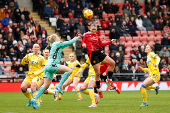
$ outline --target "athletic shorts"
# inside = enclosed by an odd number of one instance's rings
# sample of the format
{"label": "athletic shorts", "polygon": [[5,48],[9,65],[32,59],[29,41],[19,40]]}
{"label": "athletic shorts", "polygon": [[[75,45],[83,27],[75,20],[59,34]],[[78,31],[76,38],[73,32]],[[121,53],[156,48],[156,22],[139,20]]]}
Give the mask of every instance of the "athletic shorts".
{"label": "athletic shorts", "polygon": [[160,74],[157,75],[153,74],[154,75],[147,77],[150,78],[156,83],[159,81],[160,81]]}
{"label": "athletic shorts", "polygon": [[80,78],[80,76],[75,77],[74,75],[76,74],[72,74],[69,76],[69,80],[70,78],[73,82],[74,79],[76,79],[80,81],[81,76]]}
{"label": "athletic shorts", "polygon": [[53,75],[56,74],[59,69],[60,69],[61,65],[59,64],[46,64],[45,67],[44,72],[45,70],[44,74],[44,78],[51,78],[49,79],[53,80]]}
{"label": "athletic shorts", "polygon": [[31,84],[33,82],[35,82],[38,86],[40,82],[40,78],[39,77],[35,77],[33,78],[25,78],[24,81],[26,81],[30,83]]}
{"label": "athletic shorts", "polygon": [[91,75],[90,77],[88,76],[85,81],[87,83],[91,82],[89,81],[91,80],[95,82],[95,75]]}
{"label": "athletic shorts", "polygon": [[89,56],[92,66],[99,63],[103,61],[107,55],[103,53],[100,51],[92,51],[92,54],[90,55]]}

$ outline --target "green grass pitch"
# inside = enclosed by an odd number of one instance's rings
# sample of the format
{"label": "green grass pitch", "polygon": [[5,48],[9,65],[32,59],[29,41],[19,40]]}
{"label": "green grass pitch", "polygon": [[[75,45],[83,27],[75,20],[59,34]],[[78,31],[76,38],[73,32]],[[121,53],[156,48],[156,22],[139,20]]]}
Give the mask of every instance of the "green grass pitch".
{"label": "green grass pitch", "polygon": [[108,92],[103,92],[104,98],[100,100],[100,102],[96,105],[99,107],[95,108],[88,108],[89,105],[91,105],[91,101],[89,96],[82,93],[82,97],[85,99],[81,101],[77,101],[77,96],[75,92],[65,92],[63,97],[62,100],[58,101],[55,102],[52,95],[47,95],[43,94],[42,98],[43,102],[43,104],[35,110],[34,110],[31,105],[30,107],[26,107],[28,100],[22,93],[0,93],[0,113],[170,113],[170,108],[169,110],[170,102],[170,91],[159,91],[159,92],[158,96],[157,94],[156,96],[154,91],[147,91],[148,95],[148,102],[149,106],[145,107],[140,107],[140,104],[142,104],[142,96],[140,92],[141,91],[122,91],[120,95],[115,92],[110,92],[106,91]]}

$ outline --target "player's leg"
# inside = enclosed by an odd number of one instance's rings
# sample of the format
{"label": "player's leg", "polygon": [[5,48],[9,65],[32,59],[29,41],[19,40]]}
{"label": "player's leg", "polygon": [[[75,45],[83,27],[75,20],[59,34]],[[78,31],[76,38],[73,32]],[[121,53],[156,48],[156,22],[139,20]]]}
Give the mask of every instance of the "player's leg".
{"label": "player's leg", "polygon": [[78,77],[74,77],[73,83],[73,87],[75,90],[78,96],[78,100],[83,100],[83,97],[82,99],[80,91],[77,86],[80,80],[80,78]]}
{"label": "player's leg", "polygon": [[[68,78],[71,74],[72,73],[72,69],[68,68],[67,66],[61,65],[61,66],[57,72],[57,74],[62,74],[64,75],[62,77],[58,86],[56,86],[56,89],[62,94],[63,94],[62,87],[62,86],[64,83]],[[63,73],[64,73],[65,74],[63,74]]]}
{"label": "player's leg", "polygon": [[22,83],[21,85],[21,89],[23,93],[29,100],[28,104],[25,106],[30,106],[31,105],[31,101],[32,97],[30,93],[27,89],[28,88],[30,88],[31,84],[31,78],[30,81],[27,77]]}
{"label": "player's leg", "polygon": [[[40,78],[36,77],[35,76],[32,80],[31,86],[31,90],[33,95],[33,99],[37,93],[37,87],[38,87],[40,82]],[[39,99],[37,101],[38,106],[40,106]]]}
{"label": "player's leg", "polygon": [[96,65],[93,65],[94,70],[96,75],[95,76],[96,84],[97,90],[100,90],[100,71],[99,64],[94,64]]}
{"label": "player's leg", "polygon": [[158,94],[159,88],[161,87],[157,86],[148,86],[147,88],[146,86],[146,90],[155,89],[155,94]]}
{"label": "player's leg", "polygon": [[151,86],[153,83],[154,85],[154,83],[153,79],[149,78],[147,78],[147,80],[146,78],[140,88],[141,90],[141,91],[143,98],[143,104],[140,106],[148,106],[147,101],[147,96],[146,87]]}
{"label": "player's leg", "polygon": [[87,78],[81,87],[80,91],[85,94],[89,95],[88,89],[87,91],[86,89],[88,88],[88,84],[87,79],[89,78]]}
{"label": "player's leg", "polygon": [[[43,84],[44,83],[44,79],[41,79],[39,84],[37,88],[37,92]],[[40,103],[41,105],[42,101],[41,95],[38,100]]]}

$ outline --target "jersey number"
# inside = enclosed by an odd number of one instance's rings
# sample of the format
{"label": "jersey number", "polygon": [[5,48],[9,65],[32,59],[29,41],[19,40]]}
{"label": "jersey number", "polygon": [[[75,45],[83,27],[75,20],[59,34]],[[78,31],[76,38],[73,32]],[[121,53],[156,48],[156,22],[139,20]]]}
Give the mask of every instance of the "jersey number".
{"label": "jersey number", "polygon": [[57,48],[53,56],[53,61],[55,61],[57,57],[57,54],[59,50],[59,48]]}

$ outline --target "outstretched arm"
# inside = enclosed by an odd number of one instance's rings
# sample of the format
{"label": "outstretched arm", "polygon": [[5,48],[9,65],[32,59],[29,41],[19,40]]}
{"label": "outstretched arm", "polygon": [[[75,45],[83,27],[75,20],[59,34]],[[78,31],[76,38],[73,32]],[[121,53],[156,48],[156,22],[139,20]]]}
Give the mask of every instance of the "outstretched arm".
{"label": "outstretched arm", "polygon": [[66,41],[62,42],[61,47],[64,48],[71,45],[71,44],[75,43],[78,39],[78,37],[74,37],[72,40],[68,41]]}

